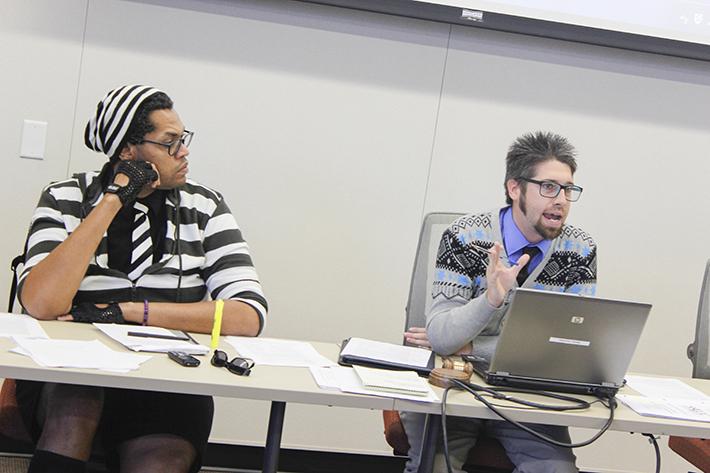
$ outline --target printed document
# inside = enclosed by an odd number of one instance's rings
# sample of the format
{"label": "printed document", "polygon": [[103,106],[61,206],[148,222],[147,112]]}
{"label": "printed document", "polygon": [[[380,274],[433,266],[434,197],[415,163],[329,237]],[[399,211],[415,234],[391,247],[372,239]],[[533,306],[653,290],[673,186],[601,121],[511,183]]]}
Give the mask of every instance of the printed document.
{"label": "printed document", "polygon": [[654,398],[671,399],[680,399],[695,400],[707,402],[710,398],[702,392],[675,378],[667,378],[636,375],[626,375],[627,385],[643,396]]}
{"label": "printed document", "polygon": [[[179,351],[194,355],[206,355],[209,351],[209,347],[187,340],[176,340],[160,337],[169,337],[174,336],[178,333],[188,337],[185,333],[180,331],[176,332],[161,327],[118,324],[108,324],[94,323],[93,325],[105,334],[133,351],[139,351],[165,353],[169,351]],[[131,336],[128,332],[143,334],[147,336]],[[149,336],[155,334],[155,338]]]}
{"label": "printed document", "polygon": [[658,417],[685,420],[704,422],[710,422],[710,402],[704,402],[684,400],[670,400],[623,394],[618,394],[617,397],[625,404],[642,416]]}
{"label": "printed document", "polygon": [[619,394],[616,396],[639,415],[705,422],[710,422],[710,398],[700,391],[677,379],[634,375],[627,375],[627,385],[639,393],[641,395]]}
{"label": "printed document", "polygon": [[353,368],[340,366],[322,367],[313,367],[312,365],[309,369],[315,381],[321,389],[338,390],[345,392],[378,396],[383,397],[403,399],[417,401],[436,402],[440,400],[427,383],[428,392],[424,395],[399,393],[395,392],[387,392],[375,389],[370,389],[364,386]]}
{"label": "printed document", "polygon": [[0,337],[7,337],[20,336],[32,338],[49,338],[47,334],[36,319],[30,316],[22,314],[0,313]]}
{"label": "printed document", "polygon": [[302,367],[319,366],[332,366],[336,364],[318,353],[310,343],[298,341],[261,337],[257,338],[251,337],[227,336],[226,341],[243,357],[252,359],[258,365]]}
{"label": "printed document", "polygon": [[426,396],[431,390],[427,381],[423,378],[413,371],[399,371],[371,368],[354,365],[353,369],[358,376],[363,386],[368,389],[389,392],[399,393],[422,396]]}
{"label": "printed document", "polygon": [[151,358],[150,356],[114,351],[109,348],[98,340],[88,341],[45,339],[35,339],[13,336],[18,348],[10,350],[31,357],[39,366],[57,368],[76,368],[97,369],[111,371],[125,372],[138,369],[142,363]]}

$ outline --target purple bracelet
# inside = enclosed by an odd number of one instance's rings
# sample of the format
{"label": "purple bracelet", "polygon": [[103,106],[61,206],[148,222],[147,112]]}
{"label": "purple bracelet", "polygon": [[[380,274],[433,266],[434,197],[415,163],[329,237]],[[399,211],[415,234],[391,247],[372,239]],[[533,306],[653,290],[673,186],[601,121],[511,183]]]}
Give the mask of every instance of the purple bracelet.
{"label": "purple bracelet", "polygon": [[146,299],[142,302],[144,302],[143,321],[142,325],[147,327],[148,323],[149,309],[149,304],[147,299]]}

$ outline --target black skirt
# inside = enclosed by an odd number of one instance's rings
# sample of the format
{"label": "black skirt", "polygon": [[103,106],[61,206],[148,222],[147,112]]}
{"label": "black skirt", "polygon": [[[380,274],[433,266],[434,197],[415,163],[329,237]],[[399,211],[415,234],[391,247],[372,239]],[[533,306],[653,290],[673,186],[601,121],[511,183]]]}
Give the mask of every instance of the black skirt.
{"label": "black skirt", "polygon": [[[206,396],[110,388],[104,388],[104,406],[97,436],[105,450],[107,467],[112,471],[119,471],[119,460],[116,448],[125,441],[151,434],[170,434],[183,438],[192,444],[198,454],[192,471],[196,472],[200,469],[211,429],[214,410],[213,397]],[[36,415],[43,382],[17,380],[16,396],[19,408],[26,425],[36,442],[39,438],[42,432]]]}

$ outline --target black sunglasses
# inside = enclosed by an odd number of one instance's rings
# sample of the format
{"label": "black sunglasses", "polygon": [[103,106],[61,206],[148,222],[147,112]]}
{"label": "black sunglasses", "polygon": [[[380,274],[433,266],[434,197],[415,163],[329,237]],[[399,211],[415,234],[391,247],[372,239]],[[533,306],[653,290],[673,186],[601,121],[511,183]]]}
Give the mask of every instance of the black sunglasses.
{"label": "black sunglasses", "polygon": [[236,357],[231,360],[228,360],[228,355],[223,351],[219,350],[215,350],[211,362],[212,365],[218,367],[224,367],[233,373],[242,376],[249,376],[254,364],[253,360],[246,358]]}

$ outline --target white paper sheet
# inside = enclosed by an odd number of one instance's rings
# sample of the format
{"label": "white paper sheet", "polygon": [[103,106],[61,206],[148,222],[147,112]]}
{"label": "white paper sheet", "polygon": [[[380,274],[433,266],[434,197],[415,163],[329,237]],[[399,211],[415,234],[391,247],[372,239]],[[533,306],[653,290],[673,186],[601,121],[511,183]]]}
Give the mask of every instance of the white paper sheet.
{"label": "white paper sheet", "polygon": [[419,348],[357,338],[354,337],[349,339],[348,343],[342,351],[341,355],[350,355],[385,361],[387,362],[417,367],[426,368],[431,356],[431,351]]}
{"label": "white paper sheet", "polygon": [[136,332],[170,336],[175,334],[171,331],[160,327],[117,324],[105,324],[95,323],[92,324],[108,336],[134,351],[154,352],[163,353],[170,351],[180,351],[195,355],[205,355],[210,351],[209,347],[189,341],[129,336],[127,332]]}
{"label": "white paper sheet", "polygon": [[710,397],[698,390],[675,378],[668,378],[654,377],[635,375],[626,375],[627,385],[644,396],[652,398],[681,399],[695,400],[706,402],[710,401]]}
{"label": "white paper sheet", "polygon": [[705,422],[710,422],[710,397],[698,390],[677,379],[634,375],[626,375],[627,385],[641,395],[621,394],[616,395],[620,400],[640,415],[667,418]]}
{"label": "white paper sheet", "polygon": [[310,367],[309,369],[316,383],[323,389],[333,390],[337,389],[346,392],[357,394],[363,394],[383,397],[403,399],[415,401],[436,402],[440,400],[430,387],[427,396],[412,395],[374,390],[368,389],[363,386],[360,379],[351,367],[333,366],[331,367]]}
{"label": "white paper sheet", "polygon": [[372,368],[353,365],[353,369],[366,389],[412,395],[426,396],[431,390],[428,381],[421,377],[414,371],[398,371]]}
{"label": "white paper sheet", "polygon": [[353,385],[355,381],[358,381],[356,373],[349,368],[338,366],[332,366],[330,367],[310,367],[309,369],[315,381],[321,389],[333,390],[342,391],[342,386]]}
{"label": "white paper sheet", "polygon": [[260,338],[229,336],[224,339],[243,357],[252,359],[256,365],[286,366],[295,367],[326,366],[336,366],[334,362],[319,354],[311,344],[306,342],[261,337]]}
{"label": "white paper sheet", "polygon": [[646,416],[705,422],[710,422],[710,402],[704,402],[695,400],[671,400],[624,394],[618,394],[617,397],[625,404],[639,414]]}
{"label": "white paper sheet", "polygon": [[37,320],[27,315],[21,314],[0,313],[0,337],[7,337],[20,336],[32,338],[49,338],[48,336]]}
{"label": "white paper sheet", "polygon": [[13,338],[22,352],[29,355],[38,365],[46,367],[55,367],[95,369],[124,372],[138,369],[140,364],[151,358],[151,356],[120,352],[112,350],[98,340],[87,341],[44,339],[33,339],[15,336]]}

